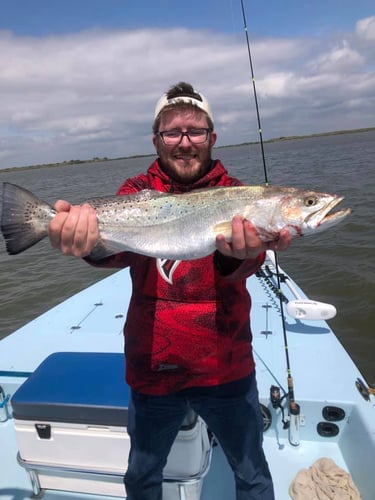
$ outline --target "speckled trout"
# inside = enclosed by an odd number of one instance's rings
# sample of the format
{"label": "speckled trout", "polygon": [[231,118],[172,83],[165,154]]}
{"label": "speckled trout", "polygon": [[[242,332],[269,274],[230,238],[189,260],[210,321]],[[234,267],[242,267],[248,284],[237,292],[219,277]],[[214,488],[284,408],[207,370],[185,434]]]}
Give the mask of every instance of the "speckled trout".
{"label": "speckled trout", "polygon": [[[196,190],[182,194],[163,193],[152,190],[145,190],[129,195],[94,198],[84,201],[96,209],[101,239],[91,256],[96,259],[123,251],[129,251],[157,258],[184,260],[200,258],[212,253],[216,249],[215,239],[218,234],[223,234],[230,242],[232,217],[239,215],[253,223],[262,241],[271,241],[277,238],[279,231],[285,227],[289,229],[293,237],[311,234],[331,227],[342,220],[350,213],[350,209],[331,212],[344,198],[340,196],[297,189],[290,187],[268,186],[234,186]],[[44,202],[25,189],[10,183],[4,183],[1,228],[9,255],[17,254],[27,249],[48,235],[48,223],[57,214],[52,206]]]}

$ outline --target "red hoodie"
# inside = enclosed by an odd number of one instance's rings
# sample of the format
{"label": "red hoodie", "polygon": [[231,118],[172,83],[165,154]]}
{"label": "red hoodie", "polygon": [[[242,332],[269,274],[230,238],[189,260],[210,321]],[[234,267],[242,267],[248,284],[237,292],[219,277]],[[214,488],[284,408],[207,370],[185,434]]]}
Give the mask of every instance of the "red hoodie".
{"label": "red hoodie", "polygon": [[[246,288],[246,278],[258,270],[264,260],[264,253],[256,259],[242,261],[225,257],[217,251],[209,256],[191,261],[174,261],[152,258],[129,252],[120,253],[95,264],[107,267],[130,267],[133,289],[124,328],[126,361],[126,378],[129,385],[138,392],[156,395],[169,394],[189,387],[218,385],[240,379],[251,373],[254,368],[251,344],[250,315],[251,300]],[[241,185],[240,181],[230,176],[219,161],[215,161],[210,171],[193,185],[181,185],[169,178],[155,160],[147,172],[125,181],[116,194],[124,195],[146,189],[179,193],[198,188]]]}

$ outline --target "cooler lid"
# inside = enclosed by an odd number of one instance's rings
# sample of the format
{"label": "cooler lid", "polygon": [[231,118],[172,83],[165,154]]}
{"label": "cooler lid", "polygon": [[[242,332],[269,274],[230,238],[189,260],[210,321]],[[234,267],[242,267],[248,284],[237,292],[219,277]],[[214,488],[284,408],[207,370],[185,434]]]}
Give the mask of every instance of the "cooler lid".
{"label": "cooler lid", "polygon": [[125,381],[125,359],[123,353],[61,352],[57,352],[47,357],[14,394],[11,400],[14,418],[23,420],[54,421],[70,423],[85,423],[97,425],[127,426],[127,411],[129,399],[129,388]]}

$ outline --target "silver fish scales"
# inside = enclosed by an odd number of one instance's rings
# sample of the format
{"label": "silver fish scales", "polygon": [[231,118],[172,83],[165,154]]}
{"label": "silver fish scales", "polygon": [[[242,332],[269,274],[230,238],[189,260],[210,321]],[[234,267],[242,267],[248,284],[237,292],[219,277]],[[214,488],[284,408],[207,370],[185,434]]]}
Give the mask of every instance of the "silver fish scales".
{"label": "silver fish scales", "polygon": [[[229,242],[231,235],[231,220],[237,214],[253,223],[262,241],[270,241],[276,238],[282,228],[287,227],[293,236],[308,235],[328,228],[341,221],[350,213],[350,209],[331,212],[344,198],[340,196],[280,186],[234,186],[196,190],[182,194],[163,193],[151,190],[145,190],[130,195],[95,198],[84,201],[96,209],[101,239],[91,256],[96,260],[122,251],[130,251],[153,257],[180,260],[188,260],[203,257],[213,252],[216,247],[216,235],[223,234]],[[4,183],[1,228],[9,254],[20,253],[47,236],[49,221],[57,214],[53,208],[25,189],[10,183]]]}

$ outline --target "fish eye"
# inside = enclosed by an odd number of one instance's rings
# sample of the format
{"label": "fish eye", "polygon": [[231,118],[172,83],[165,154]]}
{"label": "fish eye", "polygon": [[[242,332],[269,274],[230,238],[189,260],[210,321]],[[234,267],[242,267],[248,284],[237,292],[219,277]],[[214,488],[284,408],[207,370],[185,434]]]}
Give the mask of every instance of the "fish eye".
{"label": "fish eye", "polygon": [[317,198],[314,196],[309,196],[304,199],[304,205],[307,207],[311,207],[317,204]]}

